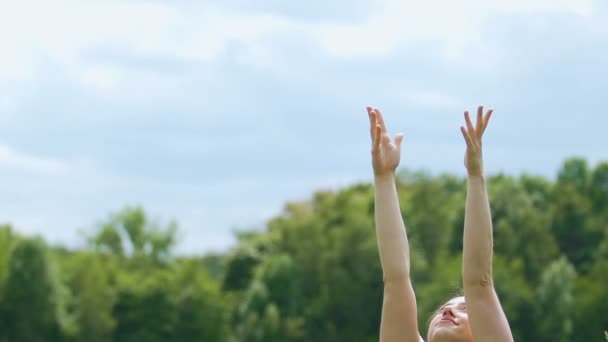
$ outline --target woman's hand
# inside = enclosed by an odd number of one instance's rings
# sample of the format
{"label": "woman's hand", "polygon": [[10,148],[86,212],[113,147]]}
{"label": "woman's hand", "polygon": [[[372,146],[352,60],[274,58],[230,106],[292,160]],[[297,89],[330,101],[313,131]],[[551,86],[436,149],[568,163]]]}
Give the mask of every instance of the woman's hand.
{"label": "woman's hand", "polygon": [[369,107],[367,109],[370,121],[370,133],[372,141],[372,164],[375,176],[394,175],[396,169],[400,162],[401,144],[403,137],[402,133],[397,134],[392,142],[387,132],[385,124],[380,110]]}
{"label": "woman's hand", "polygon": [[483,115],[483,106],[479,106],[477,112],[477,121],[474,127],[471,121],[467,110],[464,114],[467,128],[461,126],[461,130],[467,146],[465,156],[465,166],[467,169],[469,176],[482,176],[483,174],[482,137],[493,111],[491,109],[487,111],[485,115]]}

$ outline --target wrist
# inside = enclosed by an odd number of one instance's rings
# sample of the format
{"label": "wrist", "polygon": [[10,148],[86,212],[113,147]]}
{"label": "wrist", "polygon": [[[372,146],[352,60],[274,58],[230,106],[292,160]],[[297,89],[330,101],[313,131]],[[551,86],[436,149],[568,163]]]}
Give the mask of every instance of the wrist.
{"label": "wrist", "polygon": [[485,178],[482,172],[478,173],[469,173],[468,176],[468,181],[471,182],[478,182],[485,183]]}
{"label": "wrist", "polygon": [[479,177],[483,178],[484,175],[483,166],[479,165],[466,165],[466,169],[468,177],[471,178],[479,178]]}
{"label": "wrist", "polygon": [[377,183],[390,182],[394,182],[395,178],[395,172],[393,171],[389,172],[379,173],[374,173],[374,181]]}

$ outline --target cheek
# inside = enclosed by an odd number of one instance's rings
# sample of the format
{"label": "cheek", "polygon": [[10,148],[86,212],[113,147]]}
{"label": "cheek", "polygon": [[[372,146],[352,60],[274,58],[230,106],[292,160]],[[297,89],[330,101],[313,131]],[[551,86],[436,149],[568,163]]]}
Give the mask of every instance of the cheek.
{"label": "cheek", "polygon": [[441,316],[437,315],[433,317],[429,325],[429,332],[433,330],[440,318],[440,317]]}

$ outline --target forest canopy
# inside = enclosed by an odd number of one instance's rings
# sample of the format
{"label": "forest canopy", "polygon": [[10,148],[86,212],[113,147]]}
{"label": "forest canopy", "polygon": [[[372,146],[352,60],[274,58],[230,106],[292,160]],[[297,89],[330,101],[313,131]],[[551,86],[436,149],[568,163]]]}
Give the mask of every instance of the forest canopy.
{"label": "forest canopy", "polygon": [[[86,248],[75,250],[49,245],[39,237],[25,236],[9,224],[0,225],[0,341],[229,341],[378,341],[383,282],[374,230],[374,194],[371,182],[351,185],[335,191],[317,191],[304,201],[286,203],[282,212],[266,222],[263,229],[237,232],[237,245],[222,254],[183,257],[174,252],[179,228],[177,222],[156,222],[142,207],[128,207],[113,213],[89,231]],[[608,268],[608,162],[591,166],[582,158],[566,159],[553,180],[538,176],[497,174],[487,176],[494,229],[494,281],[516,341],[599,341],[608,326],[608,288],[605,284]],[[411,274],[418,301],[419,325],[424,336],[429,315],[438,305],[461,290],[461,259],[466,180],[460,176],[400,170],[398,178],[399,198],[411,245]]]}

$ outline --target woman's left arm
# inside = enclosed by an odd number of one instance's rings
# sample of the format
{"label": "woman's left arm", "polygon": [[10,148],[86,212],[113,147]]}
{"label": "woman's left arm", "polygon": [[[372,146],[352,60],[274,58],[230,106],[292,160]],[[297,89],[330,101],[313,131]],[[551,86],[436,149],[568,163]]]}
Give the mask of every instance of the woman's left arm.
{"label": "woman's left arm", "polygon": [[465,164],[468,174],[463,243],[463,266],[462,271],[464,292],[470,324],[475,341],[514,341],[509,324],[494,287],[492,271],[493,241],[491,215],[483,169],[482,144],[482,137],[492,113],[491,109],[483,116],[483,107],[479,106],[477,114],[477,121],[475,127],[471,122],[468,112],[465,112],[466,127],[460,127],[467,146],[465,158]]}

